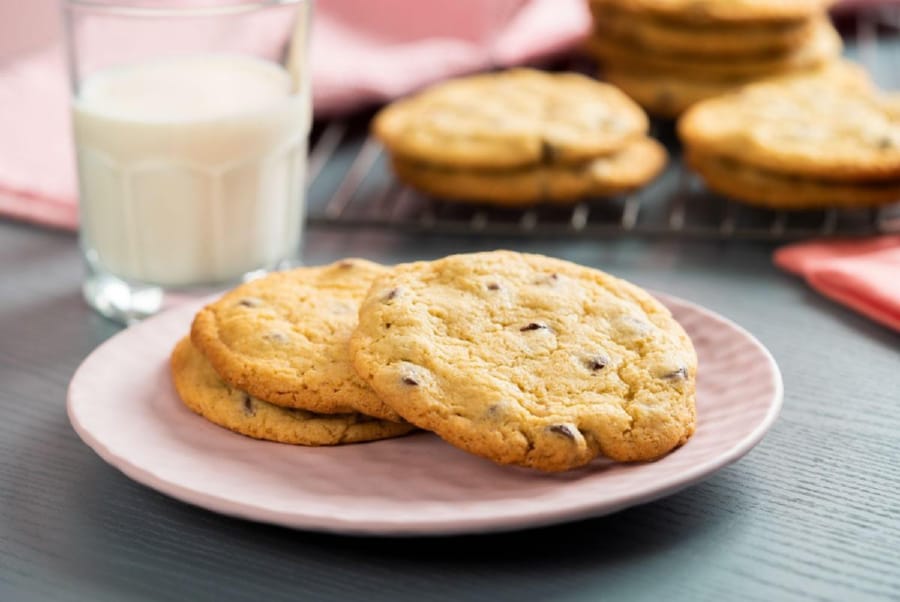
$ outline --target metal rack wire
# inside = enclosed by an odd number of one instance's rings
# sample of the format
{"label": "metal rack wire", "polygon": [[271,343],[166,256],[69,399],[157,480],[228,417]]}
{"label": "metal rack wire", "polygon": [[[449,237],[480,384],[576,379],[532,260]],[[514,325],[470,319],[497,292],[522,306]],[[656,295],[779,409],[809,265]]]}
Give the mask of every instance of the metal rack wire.
{"label": "metal rack wire", "polygon": [[[307,175],[310,183],[308,221],[312,225],[345,228],[378,228],[447,234],[506,236],[571,236],[604,237],[624,235],[772,241],[793,240],[817,236],[862,236],[885,232],[900,232],[900,203],[876,209],[788,212],[763,210],[739,204],[709,192],[697,177],[684,168],[671,122],[654,123],[652,134],[668,146],[672,159],[665,173],[648,187],[618,198],[589,200],[567,207],[544,206],[515,210],[453,203],[426,197],[401,184],[392,178],[382,146],[368,135],[368,115],[345,121],[332,121],[316,125]],[[848,45],[848,54],[865,64],[879,84],[888,88],[900,88],[900,6],[877,7],[858,13],[850,23],[852,40]]]}

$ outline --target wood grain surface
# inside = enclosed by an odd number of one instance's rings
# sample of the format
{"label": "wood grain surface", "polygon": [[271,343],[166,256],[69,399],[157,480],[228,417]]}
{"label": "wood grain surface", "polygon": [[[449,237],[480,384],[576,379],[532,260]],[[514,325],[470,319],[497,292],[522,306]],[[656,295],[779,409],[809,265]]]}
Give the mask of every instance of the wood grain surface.
{"label": "wood grain surface", "polygon": [[604,269],[656,289],[695,301],[738,321],[772,350],[784,373],[786,396],[782,417],[761,444],[745,458],[706,481],[669,498],[603,518],[549,528],[501,535],[422,539],[348,538],[292,531],[226,518],[176,502],[133,482],[105,464],[76,438],[65,415],[65,390],[74,369],[94,347],[119,329],[91,312],[80,299],[81,266],[75,236],[0,221],[0,597],[3,601],[262,600],[488,600],[900,600],[900,337],[814,294],[799,281],[772,268],[769,245],[619,241],[538,242],[409,236],[381,233],[312,232],[307,240],[307,262],[320,264],[342,256],[362,256],[385,262],[434,257],[456,251],[507,247],[554,255]]}

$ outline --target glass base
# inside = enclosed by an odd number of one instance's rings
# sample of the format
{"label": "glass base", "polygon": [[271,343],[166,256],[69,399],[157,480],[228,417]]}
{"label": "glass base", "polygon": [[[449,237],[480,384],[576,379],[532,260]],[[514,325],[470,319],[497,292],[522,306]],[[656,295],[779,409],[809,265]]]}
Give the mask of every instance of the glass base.
{"label": "glass base", "polygon": [[97,268],[88,261],[88,274],[82,288],[83,295],[88,305],[105,317],[124,325],[131,325],[159,312],[184,302],[201,298],[220,293],[241,283],[258,278],[272,271],[294,267],[297,263],[286,261],[271,269],[262,269],[249,272],[229,282],[186,288],[170,289],[145,283],[140,283],[123,279]]}
{"label": "glass base", "polygon": [[84,298],[91,307],[102,315],[114,321],[124,324],[132,324],[160,311],[164,307],[165,291],[159,287],[133,284],[107,274],[94,273],[89,275],[82,287]]}

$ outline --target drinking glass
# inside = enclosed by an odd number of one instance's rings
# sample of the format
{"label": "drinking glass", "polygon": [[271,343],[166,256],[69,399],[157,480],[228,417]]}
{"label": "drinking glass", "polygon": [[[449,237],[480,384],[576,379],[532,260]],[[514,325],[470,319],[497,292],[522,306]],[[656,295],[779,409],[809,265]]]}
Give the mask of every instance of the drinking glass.
{"label": "drinking glass", "polygon": [[147,1],[63,0],[72,99],[72,116],[79,182],[80,243],[87,271],[83,289],[87,302],[104,316],[126,323],[146,317],[181,298],[226,287],[268,271],[299,262],[305,214],[305,171],[311,107],[307,52],[311,11],[309,0]]}

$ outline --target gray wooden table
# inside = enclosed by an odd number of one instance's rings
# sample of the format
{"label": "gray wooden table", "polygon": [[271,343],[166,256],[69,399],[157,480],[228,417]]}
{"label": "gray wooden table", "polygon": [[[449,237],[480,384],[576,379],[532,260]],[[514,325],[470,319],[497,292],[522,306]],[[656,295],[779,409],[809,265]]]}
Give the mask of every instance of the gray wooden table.
{"label": "gray wooden table", "polygon": [[499,535],[424,539],[351,538],[294,531],[227,518],[171,500],[122,476],[78,440],[65,415],[66,383],[84,356],[119,328],[90,312],[80,298],[81,266],[74,236],[0,221],[0,600],[130,601],[135,600],[454,600],[898,600],[900,592],[900,337],[822,298],[770,266],[771,247],[763,244],[616,240],[500,240],[318,230],[308,233],[306,259],[315,264],[354,254],[385,262],[435,257],[454,251],[507,247],[550,254],[605,269],[640,284],[696,301],[743,324],[770,348],[784,372],[787,399],[780,419],[763,442],[742,460],[675,496],[606,517],[536,530]]}

